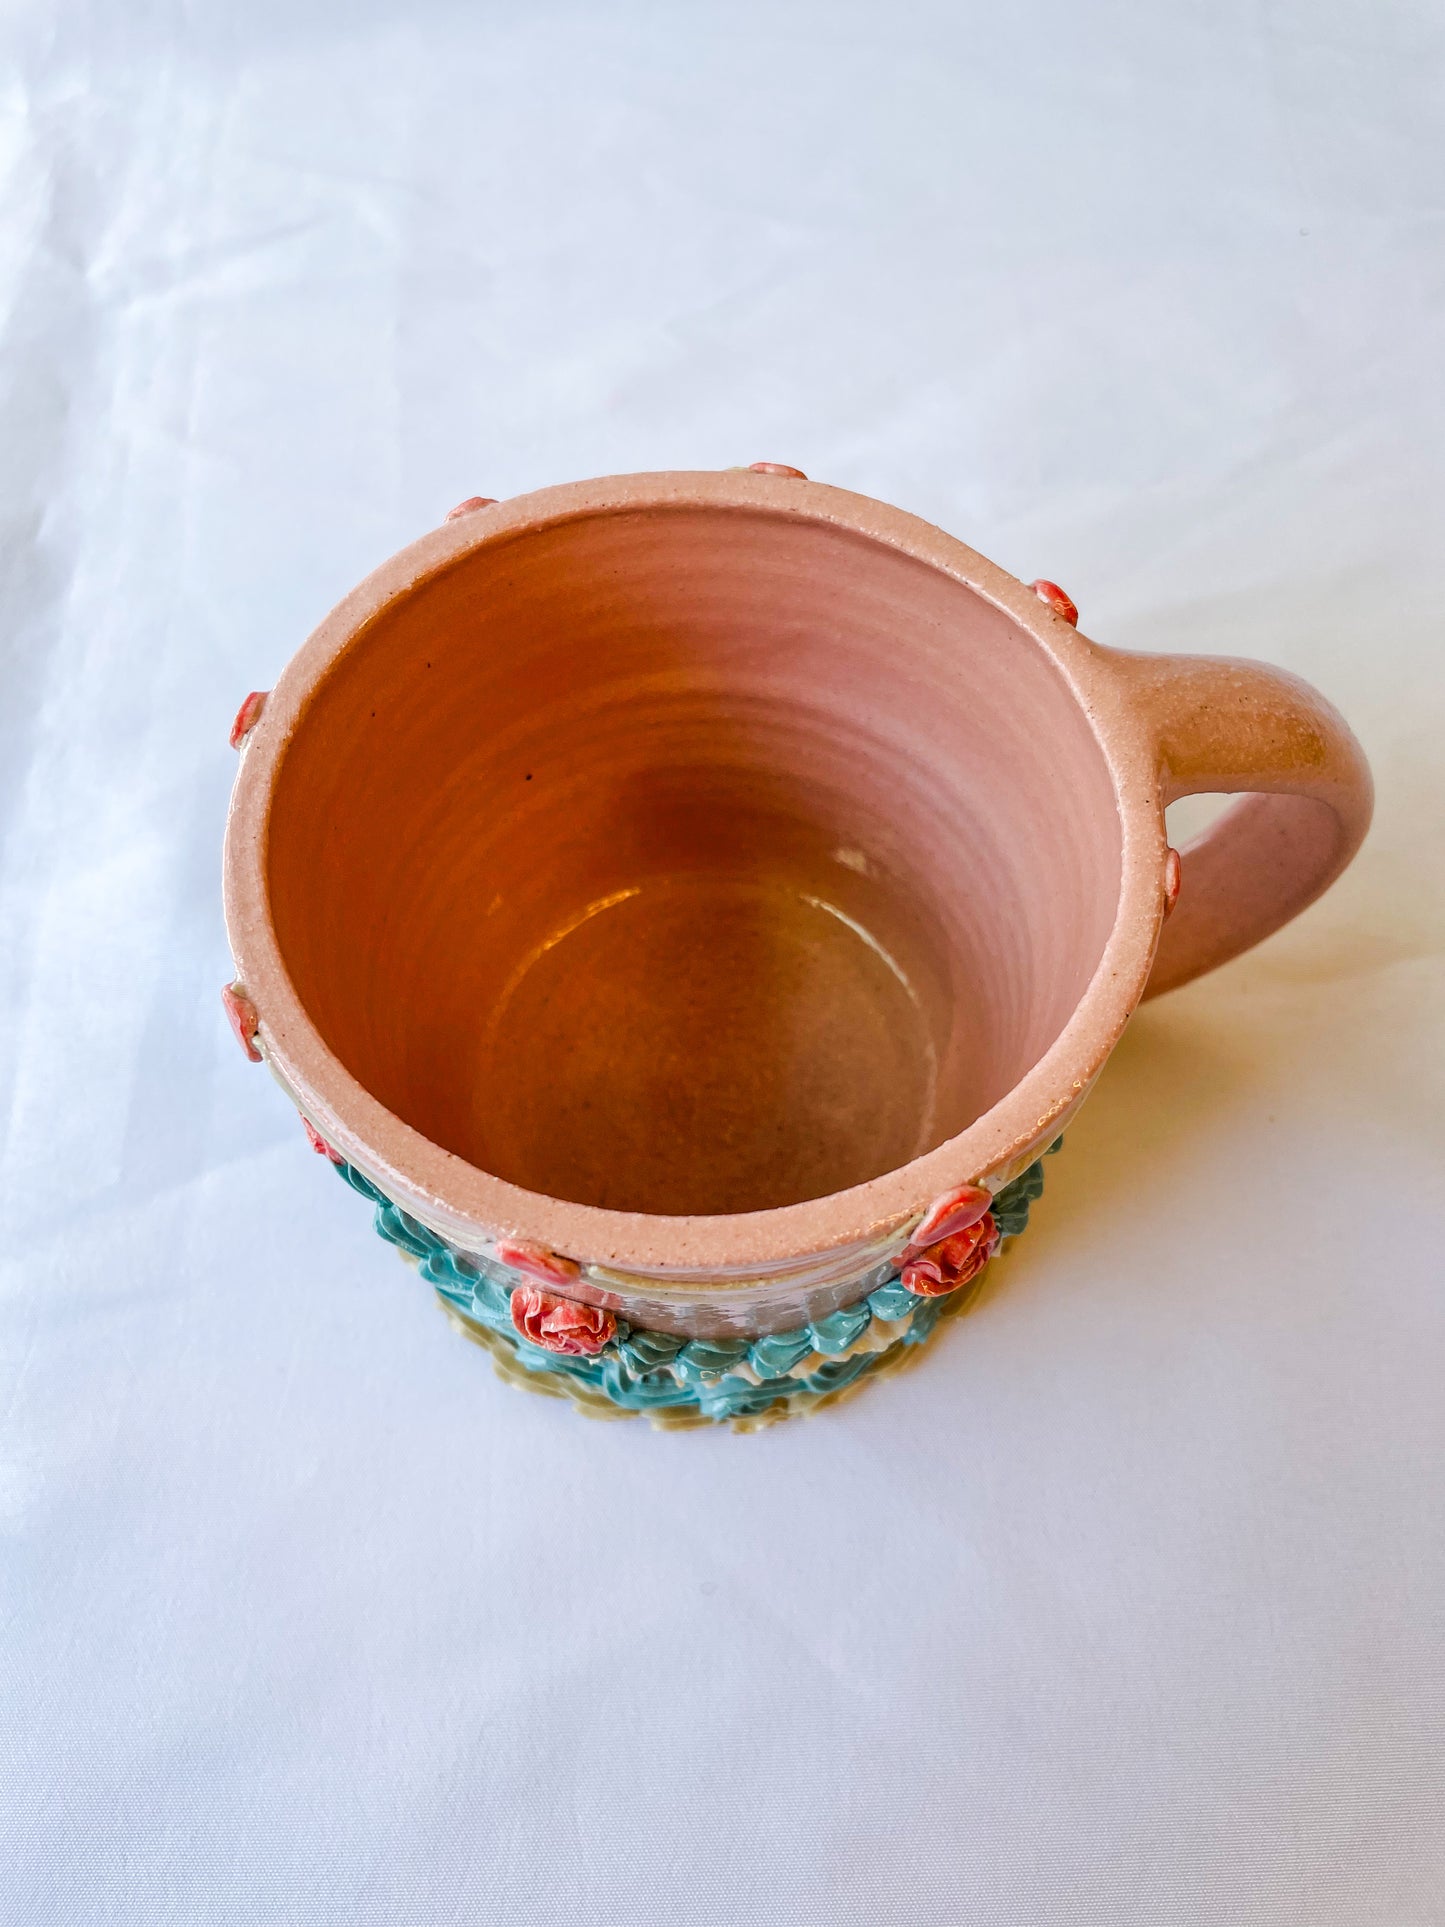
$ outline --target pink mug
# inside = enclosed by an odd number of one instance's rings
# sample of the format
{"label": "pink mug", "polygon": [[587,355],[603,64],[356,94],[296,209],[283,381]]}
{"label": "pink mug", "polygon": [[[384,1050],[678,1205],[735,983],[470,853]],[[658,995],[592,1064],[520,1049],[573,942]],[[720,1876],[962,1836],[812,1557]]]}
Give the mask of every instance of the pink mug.
{"label": "pink mug", "polygon": [[[378,569],[323,621],[268,695],[247,698],[232,736],[242,752],[225,844],[225,908],[237,973],[225,1004],[248,1055],[266,1058],[324,1153],[504,1374],[596,1409],[749,1427],[833,1398],[906,1355],[957,1307],[1042,1189],[1043,1163],[1141,1001],[1223,963],[1294,917],[1338,876],[1366,833],[1372,785],[1360,747],[1333,707],[1293,675],[1241,660],[1120,653],[1078,634],[1074,607],[1053,584],[1024,585],[938,529],[886,505],[760,463],[750,470],[640,475],[565,485],[502,503],[475,500]],[[1167,845],[1165,806],[1201,790],[1249,793],[1179,856]]]}

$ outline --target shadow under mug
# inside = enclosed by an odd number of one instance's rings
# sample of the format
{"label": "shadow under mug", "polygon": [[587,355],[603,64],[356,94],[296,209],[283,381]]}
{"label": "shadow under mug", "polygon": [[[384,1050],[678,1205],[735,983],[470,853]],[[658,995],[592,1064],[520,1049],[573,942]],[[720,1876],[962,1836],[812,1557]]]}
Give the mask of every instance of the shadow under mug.
{"label": "shadow under mug", "polygon": [[[921,1340],[1026,1216],[1045,1152],[1084,1097],[1139,1001],[1227,960],[1302,910],[1349,862],[1370,819],[1371,781],[1359,746],[1332,706],[1291,674],[1238,660],[1125,654],[1088,641],[1053,585],[1024,586],[938,529],[880,503],[763,464],[756,470],[618,477],[472,505],[386,563],[324,620],[269,693],[243,704],[225,863],[226,914],[238,975],[226,1005],[249,1054],[265,1057],[306,1118],[312,1140],[377,1207],[377,1220],[512,1375],[565,1389],[582,1404],[752,1424],[833,1395]],[[1164,807],[1200,790],[1250,792],[1179,857],[1166,844]]]}

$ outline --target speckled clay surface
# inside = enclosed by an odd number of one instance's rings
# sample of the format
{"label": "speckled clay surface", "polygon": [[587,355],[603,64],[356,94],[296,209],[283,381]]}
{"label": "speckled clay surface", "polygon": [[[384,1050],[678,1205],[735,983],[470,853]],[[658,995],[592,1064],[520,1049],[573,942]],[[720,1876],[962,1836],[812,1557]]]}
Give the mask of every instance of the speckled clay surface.
{"label": "speckled clay surface", "polygon": [[[334,1153],[456,1252],[507,1261],[575,1304],[653,1331],[701,1338],[786,1332],[852,1302],[869,1268],[904,1261],[920,1222],[973,1188],[986,1200],[1033,1164],[1081,1102],[1139,1000],[1223,962],[1304,908],[1349,861],[1369,822],[1370,779],[1355,739],[1325,700],[1287,673],[1233,660],[1126,655],[1087,640],[1056,583],[1021,584],[937,529],[884,505],[761,463],[751,470],[633,476],[571,485],[498,504],[479,497],[372,575],[314,632],[269,695],[246,699],[226,855],[226,911],[237,970],[230,1015]],[[1253,793],[1178,858],[1164,837],[1165,804],[1203,789]]]}

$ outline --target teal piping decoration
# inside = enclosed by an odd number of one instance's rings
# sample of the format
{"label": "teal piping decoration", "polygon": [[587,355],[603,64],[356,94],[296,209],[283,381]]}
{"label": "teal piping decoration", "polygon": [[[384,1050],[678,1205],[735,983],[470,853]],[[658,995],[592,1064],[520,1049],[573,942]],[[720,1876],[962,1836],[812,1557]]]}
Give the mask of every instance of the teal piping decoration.
{"label": "teal piping decoration", "polygon": [[[694,1339],[632,1327],[618,1316],[614,1339],[596,1356],[568,1357],[544,1349],[517,1333],[511,1318],[511,1290],[520,1279],[497,1261],[461,1253],[394,1203],[354,1166],[340,1160],[334,1165],[342,1179],[374,1205],[375,1231],[414,1263],[445,1305],[463,1320],[506,1342],[527,1373],[604,1397],[625,1411],[655,1414],[686,1411],[717,1422],[762,1418],[785,1399],[804,1404],[840,1391],[904,1347],[921,1345],[930,1337],[951,1298],[921,1297],[900,1284],[896,1259],[877,1266],[872,1287],[856,1301],[802,1327],[757,1338]],[[996,1195],[990,1208],[1002,1238],[1019,1236],[1045,1183],[1042,1158]],[[845,1355],[876,1320],[903,1327],[886,1349]],[[824,1362],[801,1376],[789,1375],[805,1359],[818,1354]]]}

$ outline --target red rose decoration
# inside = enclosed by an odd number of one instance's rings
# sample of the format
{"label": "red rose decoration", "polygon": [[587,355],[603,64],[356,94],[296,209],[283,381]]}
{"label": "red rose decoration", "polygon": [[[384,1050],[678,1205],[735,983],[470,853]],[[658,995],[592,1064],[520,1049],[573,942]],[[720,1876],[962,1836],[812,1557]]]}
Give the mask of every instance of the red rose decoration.
{"label": "red rose decoration", "polygon": [[1176,905],[1180,892],[1182,880],[1182,860],[1178,850],[1170,846],[1167,851],[1165,870],[1164,893],[1164,915],[1166,919],[1171,915]]}
{"label": "red rose decoration", "polygon": [[510,1300],[512,1322],[518,1333],[543,1349],[564,1356],[593,1356],[603,1350],[616,1334],[616,1319],[610,1311],[564,1298],[530,1283],[513,1289]]}
{"label": "red rose decoration", "polygon": [[252,691],[246,696],[237,713],[230,731],[229,742],[232,749],[239,749],[259,718],[267,699],[268,692]]}
{"label": "red rose decoration", "polygon": [[1035,594],[1072,626],[1078,626],[1078,609],[1070,597],[1056,583],[1040,578],[1029,585]]}
{"label": "red rose decoration", "polygon": [[922,1296],[942,1296],[953,1292],[976,1277],[997,1250],[1001,1238],[992,1214],[986,1213],[972,1224],[926,1249],[906,1251],[900,1281],[909,1291]]}
{"label": "red rose decoration", "polygon": [[965,1184],[934,1199],[919,1223],[915,1225],[910,1236],[907,1256],[916,1251],[939,1243],[981,1219],[992,1205],[992,1194],[987,1190],[974,1184]]}
{"label": "red rose decoration", "polygon": [[223,1006],[228,1022],[250,1061],[262,1062],[262,1054],[256,1045],[255,1040],[259,1024],[259,1017],[255,1004],[238,982],[224,987],[221,994]]}
{"label": "red rose decoration", "polygon": [[514,1239],[498,1239],[494,1246],[495,1255],[501,1263],[547,1285],[564,1287],[580,1276],[581,1268],[576,1261],[529,1241]]}

